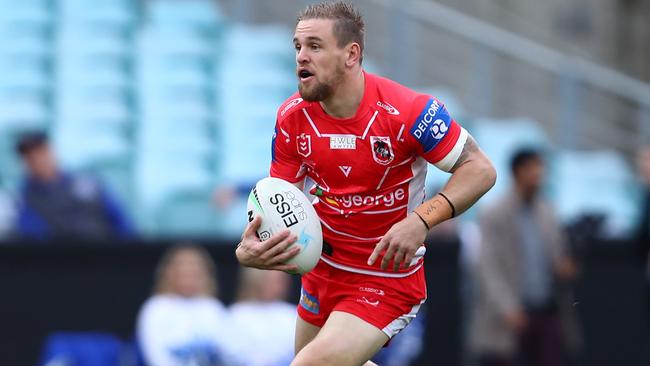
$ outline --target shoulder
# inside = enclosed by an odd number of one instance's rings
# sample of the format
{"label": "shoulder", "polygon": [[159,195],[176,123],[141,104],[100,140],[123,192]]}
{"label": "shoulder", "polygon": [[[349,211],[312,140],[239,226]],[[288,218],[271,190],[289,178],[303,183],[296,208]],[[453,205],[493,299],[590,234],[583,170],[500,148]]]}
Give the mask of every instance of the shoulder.
{"label": "shoulder", "polygon": [[424,94],[419,93],[409,88],[394,81],[374,74],[366,73],[367,77],[371,78],[374,83],[377,99],[369,102],[375,103],[378,111],[383,114],[396,118],[405,122],[412,122],[413,117],[417,115],[423,109],[430,97]]}
{"label": "shoulder", "polygon": [[308,104],[301,98],[299,93],[296,92],[284,101],[280,106],[277,111],[276,117],[279,124],[289,120],[291,116],[295,115],[296,112],[301,110],[301,109]]}

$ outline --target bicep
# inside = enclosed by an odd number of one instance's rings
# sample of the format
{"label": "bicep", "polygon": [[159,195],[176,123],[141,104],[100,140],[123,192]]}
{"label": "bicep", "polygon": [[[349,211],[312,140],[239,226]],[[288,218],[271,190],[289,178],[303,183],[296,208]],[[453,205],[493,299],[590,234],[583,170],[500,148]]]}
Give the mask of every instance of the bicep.
{"label": "bicep", "polygon": [[448,171],[452,173],[456,171],[459,167],[468,162],[474,160],[487,160],[487,158],[481,150],[478,145],[475,139],[468,133],[465,141],[462,147],[457,155],[454,160],[455,160],[451,167]]}

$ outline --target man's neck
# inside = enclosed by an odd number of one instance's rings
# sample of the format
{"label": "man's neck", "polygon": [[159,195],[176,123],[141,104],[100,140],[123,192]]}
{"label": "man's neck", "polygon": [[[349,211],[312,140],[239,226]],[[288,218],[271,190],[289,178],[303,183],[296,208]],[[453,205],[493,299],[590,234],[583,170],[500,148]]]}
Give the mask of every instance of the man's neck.
{"label": "man's neck", "polygon": [[352,118],[357,112],[365,91],[365,77],[360,67],[359,70],[351,75],[346,77],[342,83],[336,89],[333,96],[326,100],[321,102],[320,103],[324,111],[329,115],[335,118],[342,119]]}

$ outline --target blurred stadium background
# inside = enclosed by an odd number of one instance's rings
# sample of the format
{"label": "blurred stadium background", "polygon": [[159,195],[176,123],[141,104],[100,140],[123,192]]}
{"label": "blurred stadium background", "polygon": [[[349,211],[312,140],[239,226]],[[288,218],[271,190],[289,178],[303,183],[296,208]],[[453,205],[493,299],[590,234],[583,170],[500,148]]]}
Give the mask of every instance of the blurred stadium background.
{"label": "blurred stadium background", "polygon": [[[14,147],[21,133],[47,130],[63,168],[100,176],[127,208],[137,227],[138,239],[119,246],[108,243],[27,243],[9,234],[0,248],[3,329],[0,341],[0,365],[36,364],[47,333],[59,330],[108,332],[130,341],[138,308],[149,294],[155,262],[163,249],[179,240],[194,239],[206,245],[218,264],[225,302],[233,301],[236,269],[232,251],[245,223],[245,201],[250,185],[267,174],[276,107],[296,89],[291,41],[296,12],[309,2],[294,0],[0,0],[0,184],[3,192],[17,200],[24,171]],[[642,292],[643,272],[631,243],[640,215],[641,188],[634,169],[634,152],[650,139],[650,3],[636,0],[494,1],[357,0],[367,26],[366,69],[431,94],[445,102],[451,114],[475,136],[500,172],[498,184],[478,205],[489,203],[510,187],[508,165],[511,154],[522,146],[534,146],[545,152],[549,165],[547,192],[582,257],[585,269],[578,287],[586,346],[576,365],[647,365],[649,347]],[[430,290],[425,353],[416,364],[461,365],[463,358],[461,284],[458,242],[440,239],[444,244],[429,253]],[[431,169],[427,185],[439,188],[447,176]],[[462,218],[461,228],[474,225],[475,208]]]}

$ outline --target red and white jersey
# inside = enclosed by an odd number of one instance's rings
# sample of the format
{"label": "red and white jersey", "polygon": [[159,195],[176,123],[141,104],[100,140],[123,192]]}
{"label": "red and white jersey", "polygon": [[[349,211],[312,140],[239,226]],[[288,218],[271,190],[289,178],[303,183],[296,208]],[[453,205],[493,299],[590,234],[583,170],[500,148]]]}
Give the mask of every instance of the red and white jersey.
{"label": "red and white jersey", "polygon": [[376,244],[392,225],[403,219],[425,200],[424,186],[427,162],[449,171],[457,159],[467,138],[467,132],[450,117],[443,104],[435,98],[415,92],[390,80],[365,72],[365,91],[356,115],[348,119],[336,119],[326,114],[319,102],[306,102],[296,93],[279,108],[272,148],[271,175],[294,183],[308,177],[316,183],[309,191],[317,197],[314,206],[322,222],[324,240],[332,246],[331,254],[323,253],[322,259],[332,266],[353,272],[392,277],[402,277],[415,272],[422,264],[421,257],[414,266],[396,272],[380,270],[378,261],[371,267],[366,263]]}

